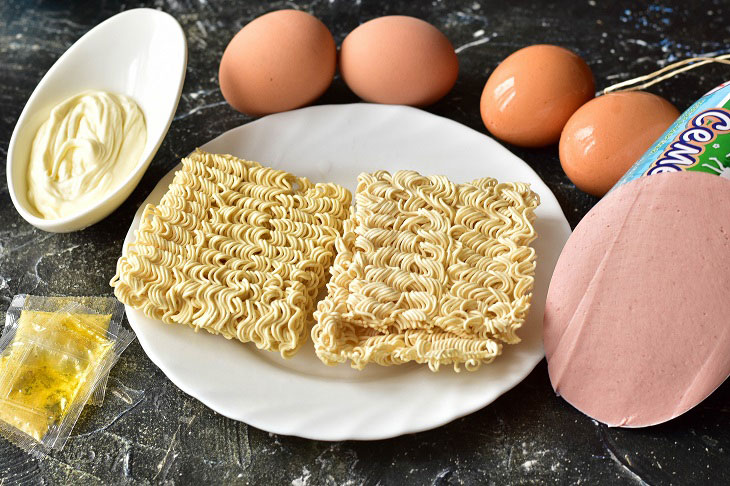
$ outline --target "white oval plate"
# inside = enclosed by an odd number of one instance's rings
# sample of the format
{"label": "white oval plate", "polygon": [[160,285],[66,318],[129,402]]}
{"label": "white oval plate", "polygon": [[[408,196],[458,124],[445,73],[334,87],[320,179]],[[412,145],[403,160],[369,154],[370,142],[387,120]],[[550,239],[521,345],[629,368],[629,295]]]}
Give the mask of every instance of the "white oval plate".
{"label": "white oval plate", "polygon": [[[127,306],[127,316],[147,355],[178,387],[220,414],[273,433],[292,435],[319,440],[382,439],[433,428],[484,407],[525,378],[544,356],[542,341],[543,308],[552,271],[571,230],[554,195],[529,166],[489,137],[455,122],[414,108],[384,105],[356,104],[318,106],[272,115],[231,130],[201,147],[208,152],[232,154],[318,181],[339,183],[354,192],[358,173],[379,170],[415,169],[424,174],[442,174],[459,183],[490,175],[501,181],[528,181],[541,198],[536,225],[539,236],[534,244],[539,258],[531,312],[520,334],[523,343],[505,347],[503,355],[474,373],[456,373],[447,366],[437,374],[415,364],[392,367],[370,365],[361,373],[346,366],[326,367],[316,358],[310,340],[292,360],[284,360],[277,354],[257,350],[255,346],[232,341],[183,326],[162,324]],[[172,179],[173,171],[161,180],[137,213],[125,241],[125,247],[131,241],[145,203],[158,203]]]}

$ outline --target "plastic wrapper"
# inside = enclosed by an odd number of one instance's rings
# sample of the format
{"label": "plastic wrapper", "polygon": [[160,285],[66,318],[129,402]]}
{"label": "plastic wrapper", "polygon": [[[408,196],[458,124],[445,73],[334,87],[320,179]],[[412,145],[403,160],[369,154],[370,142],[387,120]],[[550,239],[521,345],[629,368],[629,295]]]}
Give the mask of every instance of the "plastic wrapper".
{"label": "plastic wrapper", "polygon": [[31,452],[62,448],[65,443],[83,408],[91,399],[98,404],[103,400],[103,394],[109,371],[135,336],[120,326],[122,308],[115,299],[92,297],[41,297],[20,295],[15,297],[6,316],[6,325],[0,341],[0,433],[22,448]]}
{"label": "plastic wrapper", "polygon": [[[101,327],[111,335],[116,336],[121,325],[124,309],[123,305],[116,298],[95,296],[76,296],[72,297],[54,296],[49,297],[21,294],[15,296],[6,314],[6,325],[0,338],[13,328],[12,323],[20,321],[21,312],[25,311],[27,317],[33,317],[39,319],[46,317],[51,313],[56,312],[71,304],[81,304],[84,308],[82,320],[91,322],[97,327]],[[88,402],[91,405],[99,405],[103,403],[108,375],[105,375],[94,390]]]}
{"label": "plastic wrapper", "polygon": [[680,172],[684,171],[708,173],[730,179],[730,80],[707,93],[685,111],[615,185],[612,190],[624,184],[642,177],[669,172]]}

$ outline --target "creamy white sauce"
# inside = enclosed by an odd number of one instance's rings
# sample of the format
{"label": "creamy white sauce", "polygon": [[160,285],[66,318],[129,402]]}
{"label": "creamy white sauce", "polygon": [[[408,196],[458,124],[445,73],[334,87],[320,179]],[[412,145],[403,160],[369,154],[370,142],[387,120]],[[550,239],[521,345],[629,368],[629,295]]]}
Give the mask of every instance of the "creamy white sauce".
{"label": "creamy white sauce", "polygon": [[138,164],[145,145],[147,136],[144,115],[136,103],[126,96],[98,91],[87,91],[72,97],[54,107],[48,120],[43,123],[33,141],[27,175],[29,201],[44,219],[57,219],[75,214],[97,203],[122,183]]}

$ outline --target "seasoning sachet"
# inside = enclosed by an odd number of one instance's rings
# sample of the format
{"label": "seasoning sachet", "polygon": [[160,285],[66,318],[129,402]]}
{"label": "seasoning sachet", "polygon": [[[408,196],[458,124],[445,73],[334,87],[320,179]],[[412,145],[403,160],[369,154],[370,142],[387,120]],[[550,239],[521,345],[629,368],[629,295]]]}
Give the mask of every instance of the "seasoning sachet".
{"label": "seasoning sachet", "polygon": [[120,327],[121,305],[114,299],[103,297],[66,298],[62,297],[42,297],[21,295],[15,297],[6,315],[6,325],[0,340],[0,433],[25,450],[32,451],[62,448],[85,405],[92,400],[97,404],[101,403],[109,371],[135,335]]}

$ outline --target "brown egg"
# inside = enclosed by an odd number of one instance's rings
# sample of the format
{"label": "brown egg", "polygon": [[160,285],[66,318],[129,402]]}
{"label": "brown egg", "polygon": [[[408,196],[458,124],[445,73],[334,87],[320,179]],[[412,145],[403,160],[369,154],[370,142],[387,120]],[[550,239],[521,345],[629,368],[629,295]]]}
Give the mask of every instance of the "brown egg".
{"label": "brown egg", "polygon": [[590,69],[581,58],[569,50],[551,45],[534,45],[519,50],[510,55],[493,71],[485,85],[480,102],[481,115],[486,128],[496,137],[512,144],[527,147],[538,147],[556,143],[566,122],[577,109],[594,96],[594,80]]}
{"label": "brown egg", "polygon": [[237,110],[250,115],[259,115],[289,110],[309,104],[323,94],[332,82],[336,65],[336,46],[331,33],[321,21],[305,12],[293,10],[282,10],[269,13],[255,19],[242,28],[231,40],[222,57],[219,70],[219,79],[221,91],[227,102]]}
{"label": "brown egg", "polygon": [[451,90],[458,76],[458,60],[451,43],[437,28],[422,20],[406,16],[387,16],[371,20],[354,29],[343,41],[340,53],[340,71],[349,88],[365,101],[381,103],[422,106],[434,103]]}
{"label": "brown egg", "polygon": [[679,116],[678,110],[669,102],[663,98],[647,92],[633,91],[606,94],[588,102],[574,113],[565,126],[560,139],[559,149],[561,165],[566,174],[579,189],[596,196],[603,196],[669,127]]}

